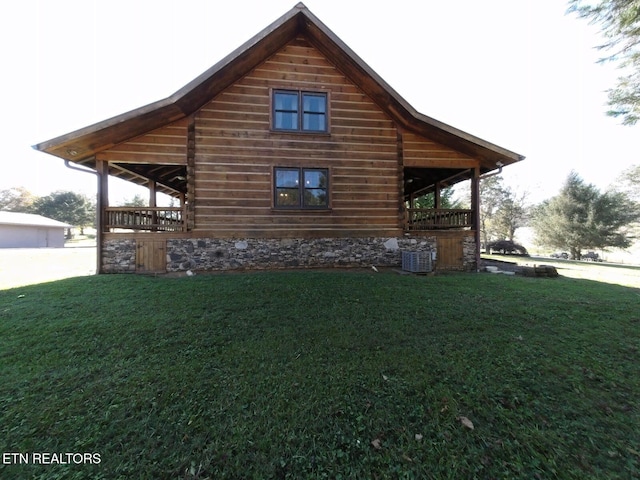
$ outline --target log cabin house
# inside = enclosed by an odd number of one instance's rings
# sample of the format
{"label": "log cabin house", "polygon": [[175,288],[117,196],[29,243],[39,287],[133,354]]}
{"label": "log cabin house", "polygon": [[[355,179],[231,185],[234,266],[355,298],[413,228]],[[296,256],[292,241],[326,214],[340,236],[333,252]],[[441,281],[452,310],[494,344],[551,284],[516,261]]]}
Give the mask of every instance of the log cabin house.
{"label": "log cabin house", "polygon": [[[169,98],[33,146],[38,150],[64,159],[68,166],[96,173],[98,180],[98,273],[153,272],[335,266],[399,266],[402,251],[431,252],[437,270],[475,270],[479,261],[479,184],[482,176],[525,158],[417,112],[301,3]],[[109,177],[117,177],[150,188],[148,207],[111,207],[109,203]],[[440,209],[440,189],[464,180],[471,180],[471,210]],[[414,209],[414,198],[433,191],[436,208]],[[172,195],[179,207],[157,207],[156,192]]]}

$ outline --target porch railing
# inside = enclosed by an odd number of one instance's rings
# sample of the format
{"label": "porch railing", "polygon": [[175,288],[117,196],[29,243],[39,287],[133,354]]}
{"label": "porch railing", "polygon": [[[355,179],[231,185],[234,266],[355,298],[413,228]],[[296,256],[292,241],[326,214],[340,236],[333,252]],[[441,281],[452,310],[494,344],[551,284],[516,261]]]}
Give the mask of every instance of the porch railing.
{"label": "porch railing", "polygon": [[108,207],[104,209],[105,215],[105,230],[110,231],[114,229],[126,229],[152,231],[181,231],[185,230],[184,211],[182,207]]}
{"label": "porch railing", "polygon": [[410,231],[417,231],[437,229],[459,229],[472,227],[473,223],[472,214],[472,210],[458,209],[407,209],[408,215],[407,229]]}

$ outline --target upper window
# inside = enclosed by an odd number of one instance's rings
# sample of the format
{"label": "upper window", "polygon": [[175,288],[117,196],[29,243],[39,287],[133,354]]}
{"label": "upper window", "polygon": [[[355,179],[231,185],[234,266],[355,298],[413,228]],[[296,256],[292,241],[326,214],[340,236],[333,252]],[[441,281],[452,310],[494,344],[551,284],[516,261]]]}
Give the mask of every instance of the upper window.
{"label": "upper window", "polygon": [[277,167],[275,170],[275,199],[274,203],[276,208],[294,208],[317,209],[328,208],[328,181],[329,177],[327,169],[307,168],[283,168]]}
{"label": "upper window", "polygon": [[327,119],[327,93],[306,92],[285,90],[275,90],[273,93],[273,126],[274,130],[291,131],[314,132],[328,132]]}

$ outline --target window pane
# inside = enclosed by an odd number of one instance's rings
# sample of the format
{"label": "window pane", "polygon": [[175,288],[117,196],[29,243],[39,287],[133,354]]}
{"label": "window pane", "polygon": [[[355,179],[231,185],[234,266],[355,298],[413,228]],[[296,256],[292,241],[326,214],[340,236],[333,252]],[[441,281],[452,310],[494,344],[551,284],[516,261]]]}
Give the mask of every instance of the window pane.
{"label": "window pane", "polygon": [[304,206],[311,207],[324,207],[328,206],[328,198],[327,194],[328,180],[328,170],[324,169],[303,169],[304,183]]}
{"label": "window pane", "polygon": [[293,130],[299,130],[298,99],[298,93],[282,92],[274,92],[274,129]]}
{"label": "window pane", "polygon": [[305,188],[326,188],[327,184],[327,174],[326,170],[316,170],[304,169],[304,176]]}
{"label": "window pane", "polygon": [[326,113],[326,95],[322,94],[303,94],[303,111],[306,113]]}
{"label": "window pane", "polygon": [[295,207],[300,205],[299,189],[282,188],[276,188],[276,197],[275,202],[276,206],[291,206]]}
{"label": "window pane", "polygon": [[299,169],[285,169],[277,168],[276,171],[276,187],[289,188],[299,188]]}
{"label": "window pane", "polygon": [[291,130],[298,130],[298,117],[297,113],[281,112],[275,112],[274,128],[278,129]]}
{"label": "window pane", "polygon": [[325,122],[325,114],[313,114],[305,113],[303,119],[303,130],[314,131],[319,131],[323,132],[327,130]]}
{"label": "window pane", "polygon": [[316,207],[328,206],[327,199],[327,194],[326,189],[315,188],[313,189],[305,189],[304,199],[305,203],[305,206]]}
{"label": "window pane", "polygon": [[307,93],[303,95],[303,130],[316,131],[327,131],[326,120],[326,103],[327,99],[325,94],[313,94]]}
{"label": "window pane", "polygon": [[298,112],[298,97],[297,93],[290,93],[276,92],[274,95],[274,107],[276,111],[281,111]]}

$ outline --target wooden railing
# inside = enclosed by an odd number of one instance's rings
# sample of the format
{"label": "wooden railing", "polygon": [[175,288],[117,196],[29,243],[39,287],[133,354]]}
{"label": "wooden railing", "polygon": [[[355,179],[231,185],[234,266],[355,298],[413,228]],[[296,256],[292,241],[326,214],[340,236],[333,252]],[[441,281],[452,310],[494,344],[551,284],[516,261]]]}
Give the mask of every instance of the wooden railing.
{"label": "wooden railing", "polygon": [[110,231],[114,229],[127,229],[153,231],[185,231],[184,212],[183,208],[177,207],[107,207],[105,210],[105,227],[106,231]]}
{"label": "wooden railing", "polygon": [[407,209],[408,215],[407,229],[410,231],[419,231],[437,229],[459,229],[472,227],[473,223],[472,214],[472,210],[458,209]]}

